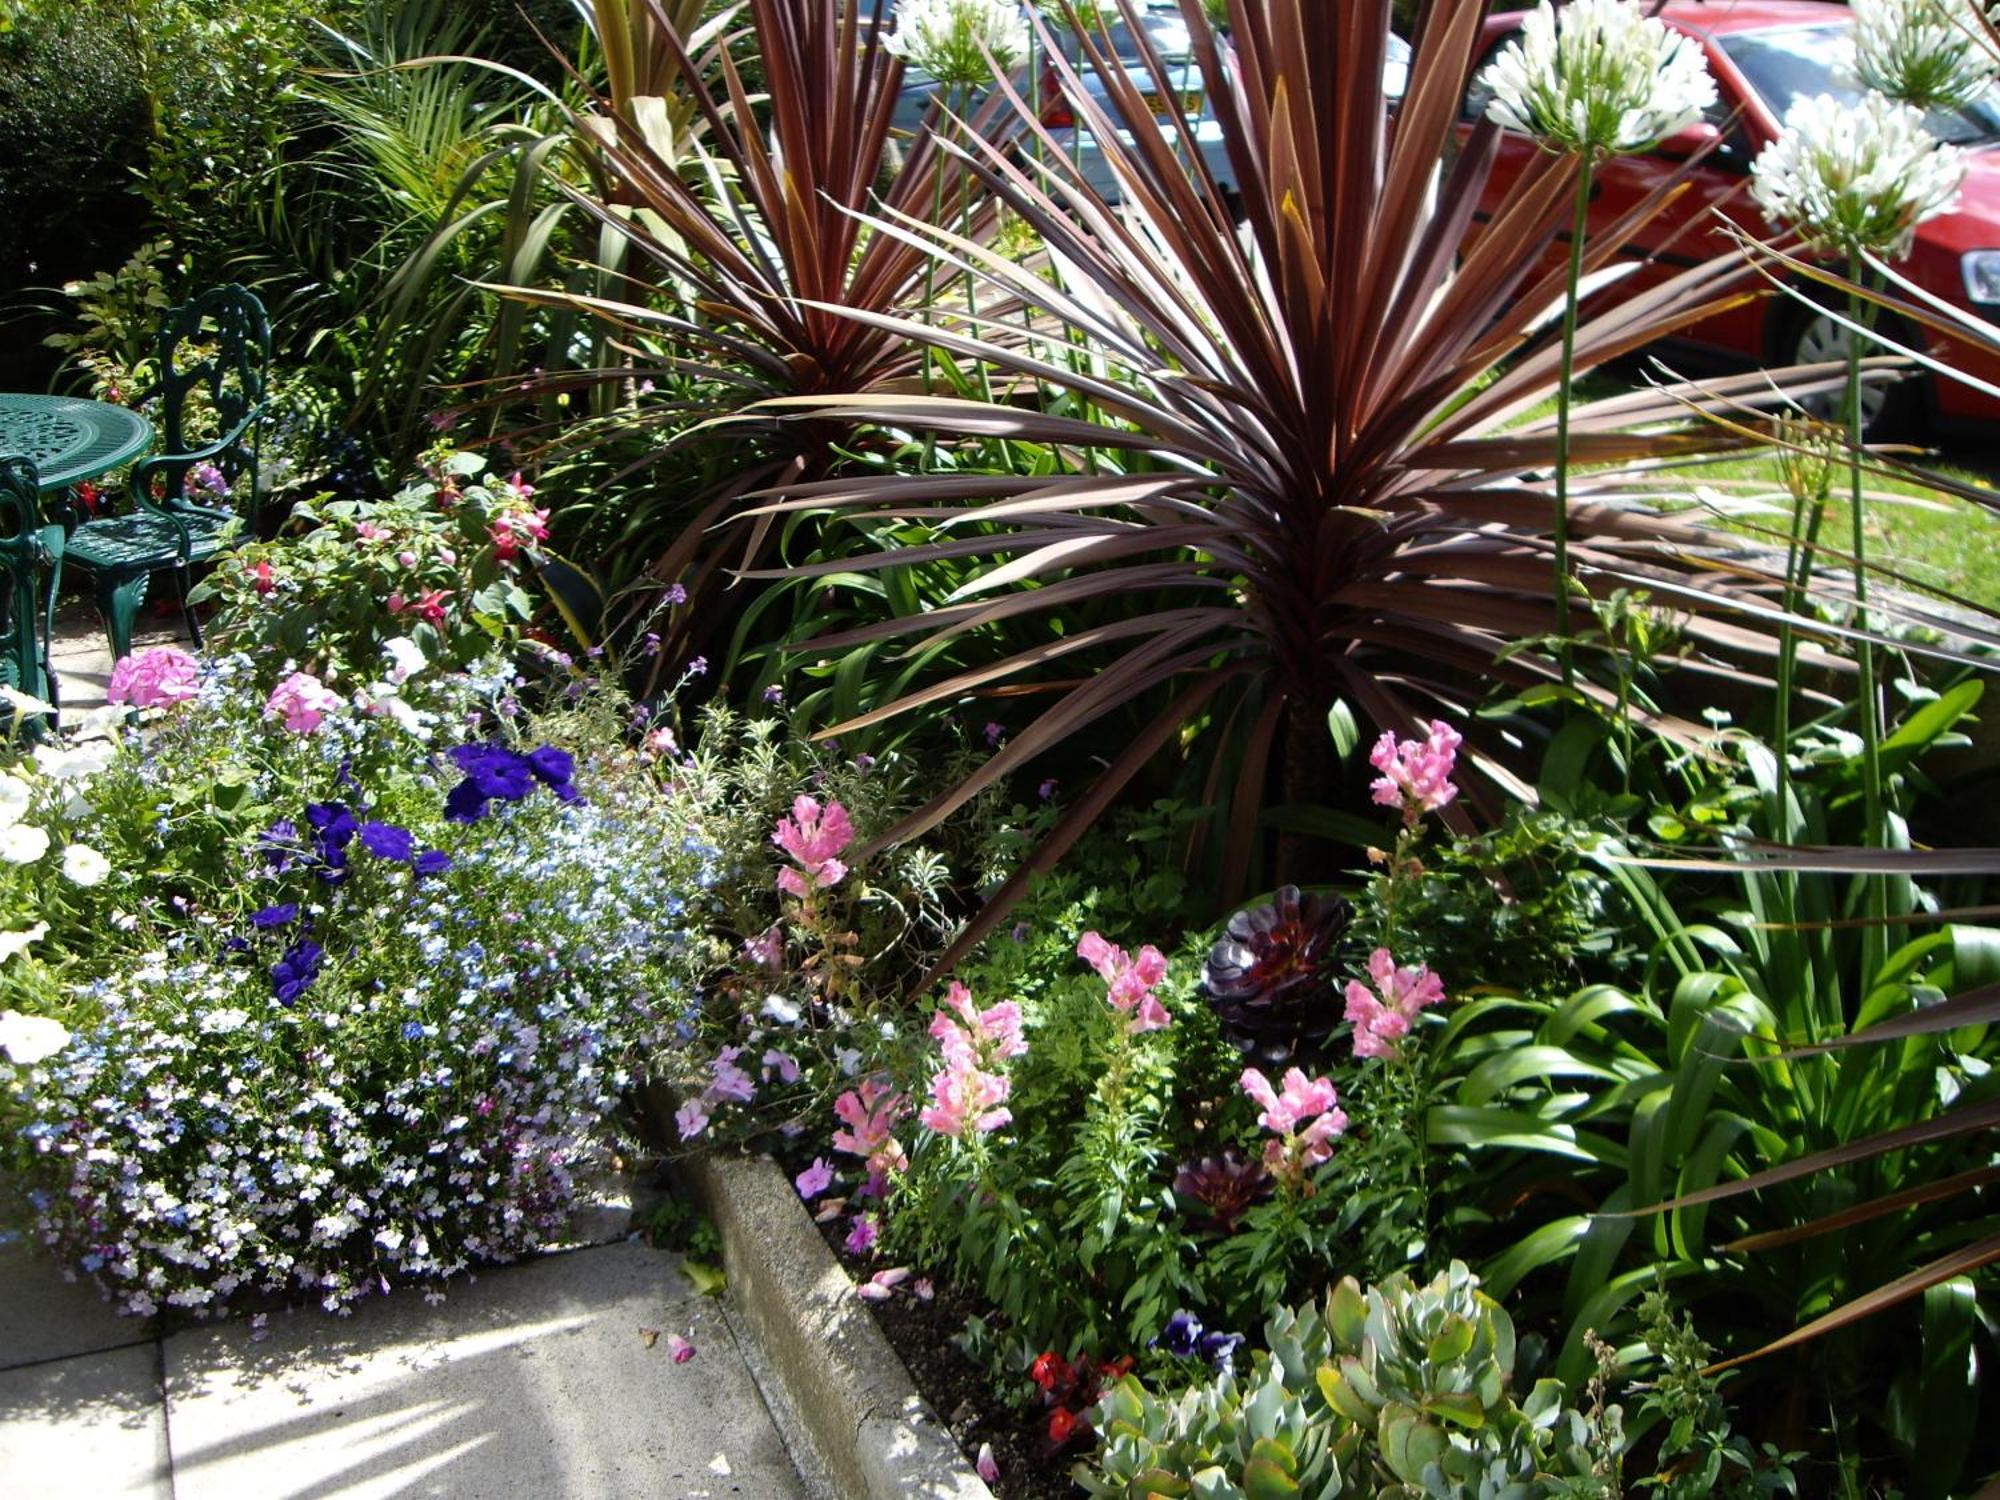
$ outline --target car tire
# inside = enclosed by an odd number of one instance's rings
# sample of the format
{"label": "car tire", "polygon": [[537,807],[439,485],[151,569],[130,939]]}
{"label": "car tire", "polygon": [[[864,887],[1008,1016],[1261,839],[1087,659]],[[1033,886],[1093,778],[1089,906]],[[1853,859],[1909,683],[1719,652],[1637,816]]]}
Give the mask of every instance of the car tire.
{"label": "car tire", "polygon": [[[1849,332],[1825,313],[1795,306],[1781,323],[1770,354],[1774,366],[1809,365],[1844,359]],[[1863,387],[1864,436],[1871,442],[1894,440],[1920,432],[1924,424],[1924,385],[1929,376],[1921,371],[1887,386]],[[1884,337],[1905,347],[1916,348],[1918,332],[1902,319],[1884,313],[1878,325]],[[1801,402],[1811,414],[1829,422],[1842,419],[1841,400],[1838,393]]]}

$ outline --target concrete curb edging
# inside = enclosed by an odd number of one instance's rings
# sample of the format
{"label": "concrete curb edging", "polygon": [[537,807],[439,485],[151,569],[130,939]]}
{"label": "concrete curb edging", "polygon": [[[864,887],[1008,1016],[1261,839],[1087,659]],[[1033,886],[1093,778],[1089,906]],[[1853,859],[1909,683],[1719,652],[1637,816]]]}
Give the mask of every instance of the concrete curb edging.
{"label": "concrete curb edging", "polygon": [[[993,1500],[990,1491],[927,1404],[811,1220],[792,1185],[772,1160],[701,1152],[675,1163],[706,1209],[721,1239],[725,1275],[737,1304],[842,1495],[871,1500]],[[647,1090],[648,1109],[659,1122],[672,1120],[673,1101],[664,1089]]]}

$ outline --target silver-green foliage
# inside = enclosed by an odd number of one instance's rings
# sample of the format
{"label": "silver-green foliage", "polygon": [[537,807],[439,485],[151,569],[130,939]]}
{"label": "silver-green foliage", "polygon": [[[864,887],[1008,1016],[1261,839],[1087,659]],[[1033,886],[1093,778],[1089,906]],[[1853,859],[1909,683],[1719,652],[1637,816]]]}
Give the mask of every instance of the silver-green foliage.
{"label": "silver-green foliage", "polygon": [[1130,1376],[1106,1394],[1097,1413],[1104,1443],[1074,1477],[1097,1496],[1192,1496],[1204,1500],[1301,1496],[1325,1500],[1418,1500],[1532,1500],[1535,1496],[1609,1494],[1612,1462],[1584,1415],[1566,1405],[1563,1385],[1540,1380],[1521,1402],[1513,1391],[1515,1339],[1512,1321],[1463,1263],[1455,1262],[1426,1285],[1399,1274],[1366,1291],[1350,1276],[1331,1289],[1323,1304],[1279,1311],[1266,1326],[1267,1353],[1258,1353],[1248,1369],[1164,1400]]}

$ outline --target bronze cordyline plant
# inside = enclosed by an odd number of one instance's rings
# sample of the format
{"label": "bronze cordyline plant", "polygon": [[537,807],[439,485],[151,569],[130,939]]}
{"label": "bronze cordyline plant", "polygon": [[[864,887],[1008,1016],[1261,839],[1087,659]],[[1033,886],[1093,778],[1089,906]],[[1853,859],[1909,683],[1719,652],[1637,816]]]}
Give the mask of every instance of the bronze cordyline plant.
{"label": "bronze cordyline plant", "polygon": [[[724,392],[719,409],[729,412],[773,396],[867,392],[918,381],[923,355],[905,335],[857,316],[918,306],[934,262],[919,244],[876,230],[860,212],[873,207],[909,222],[952,222],[982,237],[995,217],[991,199],[964,202],[971,179],[927,129],[892,153],[892,121],[905,66],[884,48],[886,0],[750,0],[745,9],[768,103],[753,99],[726,37],[697,59],[684,5],[671,13],[661,0],[621,0],[621,11],[650,16],[650,43],[673,60],[689,123],[666,138],[649,128],[646,100],[607,101],[574,121],[614,184],[602,198],[564,185],[618,251],[628,279],[650,278],[652,294],[607,298],[507,287],[513,297],[587,311],[629,342],[658,353],[658,369],[707,381]],[[755,519],[723,548],[713,529],[747,508],[742,496],[764,486],[812,481],[827,473],[840,428],[826,424],[782,427],[766,422],[772,441],[690,505],[684,523],[648,569],[661,584],[680,580],[690,599],[675,620],[696,626],[672,637],[656,668],[667,677],[706,646],[702,629],[728,624],[726,562],[747,567],[767,554],[771,525]],[[617,418],[627,432],[658,432],[664,452],[697,417],[718,414],[662,399]],[[634,377],[627,368],[567,378],[569,384]]]}
{"label": "bronze cordyline plant", "polygon": [[[1043,46],[1068,107],[1101,145],[1123,202],[1108,204],[1046,134],[1037,153],[976,144],[963,152],[981,184],[1038,234],[1063,275],[1055,281],[886,205],[876,223],[983,277],[1102,358],[1102,374],[1041,344],[984,339],[880,312],[846,311],[871,327],[982,360],[1017,389],[1036,381],[1094,402],[1100,421],[1062,419],[1032,405],[853,393],[767,403],[754,414],[1022,440],[1070,454],[1141,455],[1152,473],[1105,461],[1052,479],[1012,475],[835,479],[767,506],[767,514],[836,506],[857,517],[947,518],[945,540],[827,564],[824,573],[983,553],[1001,558],[941,609],[810,641],[814,652],[913,634],[937,641],[1033,613],[1122,599],[1129,613],[911,693],[829,734],[1069,663],[1046,708],[971,777],[946,789],[887,836],[910,838],[1056,742],[1140,700],[1160,706],[964,940],[976,941],[1014,893],[1061,854],[1148,760],[1205,722],[1231,731],[1207,776],[1211,804],[1227,804],[1224,891],[1243,883],[1270,793],[1301,803],[1318,795],[1328,706],[1339,697],[1398,732],[1440,712],[1462,717],[1495,682],[1523,688],[1554,680],[1548,654],[1522,645],[1549,633],[1552,421],[1523,418],[1558,378],[1551,319],[1564,283],[1550,251],[1568,207],[1575,162],[1542,156],[1483,225],[1476,216],[1498,144],[1494,126],[1461,121],[1461,99],[1481,44],[1482,0],[1436,0],[1426,10],[1400,105],[1384,95],[1389,0],[1231,0],[1226,38],[1193,0],[1181,3],[1236,181],[1230,194],[1154,120],[1143,93],[1175,97],[1164,62],[1147,51],[1148,90],[1128,77],[1103,34],[1076,22],[1090,67],[1108,90],[1116,126],[1056,45]],[[1736,441],[1691,418],[1690,408],[1767,389],[1761,378],[1639,392],[1574,411],[1573,562],[1585,588],[1640,587],[1685,612],[1697,644],[1762,647],[1756,622],[1774,619],[1777,580],[1754,569],[1711,570],[1699,549],[1722,539],[1621,502],[1621,467]],[[1730,253],[1587,314],[1576,338],[1580,372],[1638,348],[1745,295],[1743,259]],[[1671,184],[1590,245],[1586,269],[1607,267],[1673,192]],[[1495,761],[1481,757],[1484,792],[1513,785]],[[1026,133],[1042,130],[1028,101],[1007,90]]]}

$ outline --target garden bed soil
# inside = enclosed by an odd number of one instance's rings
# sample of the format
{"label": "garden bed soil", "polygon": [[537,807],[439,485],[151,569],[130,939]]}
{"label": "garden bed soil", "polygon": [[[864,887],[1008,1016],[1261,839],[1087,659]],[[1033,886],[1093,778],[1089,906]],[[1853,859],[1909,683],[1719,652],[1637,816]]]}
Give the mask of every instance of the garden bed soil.
{"label": "garden bed soil", "polygon": [[[990,1311],[976,1296],[940,1281],[930,1302],[901,1292],[887,1301],[868,1303],[868,1308],[920,1392],[972,1462],[982,1444],[990,1444],[1000,1474],[989,1486],[1001,1500],[1054,1500],[1079,1494],[1068,1473],[1081,1450],[1074,1444],[1059,1454],[1050,1449],[1043,1412],[1012,1412],[1001,1405],[983,1370],[966,1357],[955,1341],[970,1318]],[[866,1281],[882,1266],[844,1250],[843,1219],[816,1225],[833,1254],[857,1285]]]}

